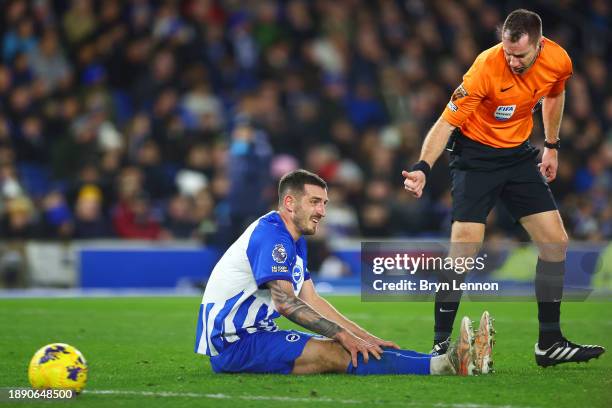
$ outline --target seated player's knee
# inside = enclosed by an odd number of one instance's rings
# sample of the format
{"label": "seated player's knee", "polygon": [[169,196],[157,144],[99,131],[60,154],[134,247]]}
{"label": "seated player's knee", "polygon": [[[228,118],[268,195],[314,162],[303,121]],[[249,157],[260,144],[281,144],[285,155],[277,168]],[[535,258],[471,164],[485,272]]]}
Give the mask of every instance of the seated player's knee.
{"label": "seated player's knee", "polygon": [[308,348],[296,362],[293,372],[295,374],[335,373],[345,373],[350,359],[349,353],[336,341],[324,340],[317,340],[311,339]]}
{"label": "seated player's knee", "polygon": [[350,360],[350,355],[339,342],[335,341],[330,341],[328,347],[328,351],[320,356],[322,360],[321,365],[325,368],[326,372],[342,373],[346,372],[347,367]]}

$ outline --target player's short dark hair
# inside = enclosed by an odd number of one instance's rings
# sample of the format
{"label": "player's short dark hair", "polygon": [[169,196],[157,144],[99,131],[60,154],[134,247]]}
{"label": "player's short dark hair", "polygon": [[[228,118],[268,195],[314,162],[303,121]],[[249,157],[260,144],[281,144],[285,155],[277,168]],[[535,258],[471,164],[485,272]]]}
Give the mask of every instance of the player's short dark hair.
{"label": "player's short dark hair", "polygon": [[538,42],[542,36],[542,22],[540,17],[537,13],[524,9],[518,9],[513,11],[508,15],[503,24],[499,33],[501,38],[506,34],[511,42],[517,42],[524,34],[528,35],[529,41],[532,45]]}
{"label": "player's short dark hair", "polygon": [[304,186],[308,184],[318,186],[327,190],[327,183],[319,176],[309,171],[302,169],[298,169],[286,174],[280,179],[278,187],[278,195],[280,200],[290,191],[304,193]]}

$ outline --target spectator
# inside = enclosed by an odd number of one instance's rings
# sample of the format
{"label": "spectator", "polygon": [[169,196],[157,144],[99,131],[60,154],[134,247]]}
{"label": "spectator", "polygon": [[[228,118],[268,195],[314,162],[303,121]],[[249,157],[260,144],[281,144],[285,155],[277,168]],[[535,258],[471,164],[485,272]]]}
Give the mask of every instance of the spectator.
{"label": "spectator", "polygon": [[230,147],[230,187],[228,200],[230,210],[232,237],[236,238],[241,231],[260,214],[266,211],[274,195],[270,181],[270,164],[272,156],[272,152],[265,133],[257,128],[246,118],[240,118],[232,133],[232,143]]}
{"label": "spectator", "polygon": [[54,190],[46,195],[43,199],[43,226],[45,235],[50,238],[56,238],[67,239],[71,238],[74,232],[74,224],[72,214],[64,196],[60,191]]}
{"label": "spectator", "polygon": [[58,84],[70,74],[70,67],[66,59],[62,54],[58,41],[57,34],[54,30],[48,29],[44,34],[38,47],[31,52],[29,56],[29,61],[34,77],[42,80],[47,88],[51,91],[57,88]]}
{"label": "spectator", "polygon": [[84,40],[84,39],[95,31],[98,23],[93,10],[93,4],[91,0],[72,0],[70,8],[63,16],[63,28],[69,43],[73,46]]}
{"label": "spectator", "polygon": [[114,236],[113,232],[108,219],[104,216],[103,209],[103,196],[100,188],[92,184],[86,184],[80,188],[76,201],[74,215],[74,239],[81,239],[109,238]]}
{"label": "spectator", "polygon": [[167,176],[161,161],[161,154],[158,145],[152,140],[147,140],[139,149],[137,157],[137,164],[142,171],[144,176],[143,186],[144,190],[150,194],[152,199],[156,200],[160,200],[171,195],[174,191],[171,181]]}
{"label": "spectator", "polygon": [[155,219],[151,210],[149,197],[144,193],[139,193],[119,203],[113,214],[113,226],[118,237],[128,239],[141,239],[156,240],[161,238],[162,234],[161,227],[157,219]]}
{"label": "spectator", "polygon": [[13,59],[16,54],[21,53],[26,54],[34,49],[37,45],[37,41],[34,35],[34,27],[31,19],[24,18],[17,23],[16,27],[5,34],[2,42],[3,46],[3,60],[8,63],[12,62]]}
{"label": "spectator", "polygon": [[6,203],[6,212],[0,221],[0,229],[2,232],[2,237],[7,240],[19,240],[36,238],[41,236],[40,229],[36,219],[35,209],[30,199],[25,196],[19,196],[9,199]]}
{"label": "spectator", "polygon": [[218,224],[215,218],[215,202],[211,193],[207,189],[202,189],[196,194],[194,202],[193,219],[197,225],[195,232],[196,237],[202,242],[212,244],[219,243],[215,241],[215,235],[218,231]]}
{"label": "spectator", "polygon": [[167,215],[163,226],[172,238],[179,239],[187,239],[193,237],[197,227],[197,223],[194,221],[193,214],[195,208],[192,199],[188,197],[180,195],[175,195],[170,200],[167,207]]}

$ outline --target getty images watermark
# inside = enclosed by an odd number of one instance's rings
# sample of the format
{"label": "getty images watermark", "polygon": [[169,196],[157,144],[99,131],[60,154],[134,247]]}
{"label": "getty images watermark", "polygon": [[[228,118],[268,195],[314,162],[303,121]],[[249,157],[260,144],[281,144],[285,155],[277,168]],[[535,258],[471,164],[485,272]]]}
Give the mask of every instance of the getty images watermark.
{"label": "getty images watermark", "polygon": [[[361,292],[363,301],[431,301],[436,293],[441,301],[456,301],[460,299],[515,301],[531,301],[535,299],[534,283],[538,253],[536,248],[509,243],[499,244],[451,244],[445,241],[424,242],[363,242],[361,250]],[[594,276],[598,273],[609,273],[602,262],[591,262],[601,256],[602,249],[596,246],[577,245],[568,249],[568,267],[563,277],[550,277],[548,285],[552,288],[563,284],[564,300],[583,300],[593,295]],[[547,291],[539,290],[538,301],[559,301],[548,297],[547,293],[559,293],[555,290]],[[601,297],[611,299],[612,288],[604,288],[596,293]]]}
{"label": "getty images watermark", "polygon": [[401,279],[397,282],[388,282],[381,276],[372,282],[372,286],[375,291],[443,291],[458,290],[499,291],[499,282],[463,282],[462,276],[470,271],[475,273],[484,271],[487,254],[480,256],[468,256],[446,257],[421,254],[410,254],[404,253],[397,253],[393,256],[377,256],[372,259],[372,274],[377,275],[383,275],[385,272],[414,276],[418,273],[426,274],[436,272],[439,277],[447,273],[450,279],[437,282],[433,282],[425,278],[415,280],[407,279]]}

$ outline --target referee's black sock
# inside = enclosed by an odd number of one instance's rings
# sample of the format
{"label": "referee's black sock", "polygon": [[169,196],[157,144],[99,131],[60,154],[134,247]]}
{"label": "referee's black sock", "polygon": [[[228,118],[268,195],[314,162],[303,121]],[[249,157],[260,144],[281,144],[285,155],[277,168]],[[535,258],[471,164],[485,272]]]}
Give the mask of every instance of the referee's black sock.
{"label": "referee's black sock", "polygon": [[565,261],[557,262],[549,262],[538,258],[536,269],[535,289],[538,306],[539,334],[538,344],[541,349],[546,349],[562,338],[562,333],[560,327],[560,309],[563,290],[565,267]]}
{"label": "referee's black sock", "polygon": [[453,281],[456,286],[465,281],[466,273],[458,274],[453,271],[444,271],[439,273],[439,283],[448,283],[450,288],[437,291],[435,295],[435,306],[434,345],[450,337],[462,294],[462,290],[453,290]]}

